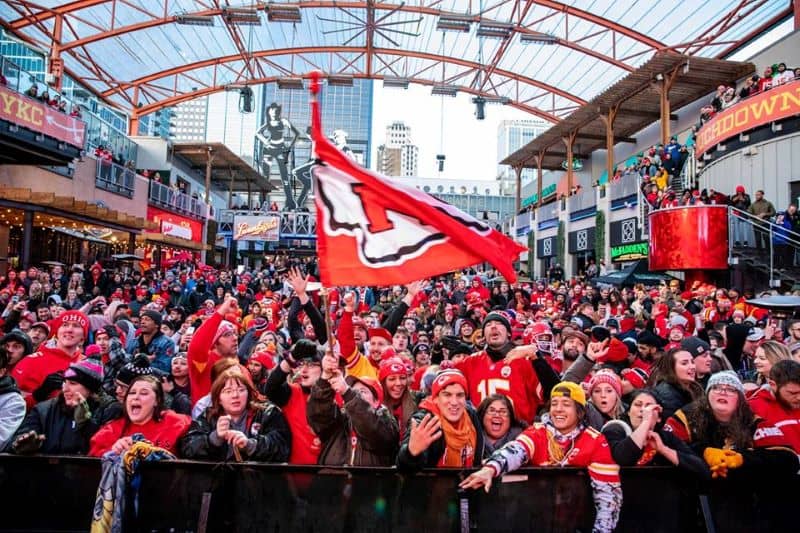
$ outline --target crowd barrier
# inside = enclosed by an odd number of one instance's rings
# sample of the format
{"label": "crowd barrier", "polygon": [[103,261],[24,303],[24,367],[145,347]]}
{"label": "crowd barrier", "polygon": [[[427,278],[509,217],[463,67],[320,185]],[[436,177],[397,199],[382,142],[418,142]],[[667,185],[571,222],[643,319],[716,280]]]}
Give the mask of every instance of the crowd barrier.
{"label": "crowd barrier", "polygon": [[[557,532],[591,531],[595,512],[586,471],[574,469],[523,469],[495,484],[488,495],[482,491],[458,492],[457,485],[466,472],[451,470],[404,475],[391,468],[334,468],[176,461],[142,464],[137,513],[131,504],[125,531],[152,531],[235,532],[244,531],[349,533],[354,532],[524,532],[528,531]],[[648,468],[622,469],[624,503],[617,531],[657,532],[798,531],[795,515],[797,478],[738,484],[725,480],[715,480],[709,492],[675,468]],[[100,473],[99,460],[80,457],[24,457],[0,455],[0,531],[87,531]]]}

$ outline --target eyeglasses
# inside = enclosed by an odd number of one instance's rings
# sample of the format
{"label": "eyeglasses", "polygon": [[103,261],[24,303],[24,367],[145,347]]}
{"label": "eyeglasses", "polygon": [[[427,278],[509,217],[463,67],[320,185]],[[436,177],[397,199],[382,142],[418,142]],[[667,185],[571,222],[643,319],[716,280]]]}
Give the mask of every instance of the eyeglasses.
{"label": "eyeglasses", "polygon": [[298,367],[302,368],[308,366],[308,367],[315,366],[321,366],[321,363],[311,360],[302,360],[298,362]]}
{"label": "eyeglasses", "polygon": [[498,409],[491,408],[487,409],[487,411],[488,416],[494,416],[507,417],[511,416],[509,410],[505,409]]}
{"label": "eyeglasses", "polygon": [[725,385],[713,385],[710,390],[719,394],[724,395],[733,395],[737,394],[738,390],[734,387]]}
{"label": "eyeglasses", "polygon": [[248,394],[248,389],[244,387],[232,388],[233,387],[228,387],[221,390],[221,394],[228,396],[238,395],[241,396]]}

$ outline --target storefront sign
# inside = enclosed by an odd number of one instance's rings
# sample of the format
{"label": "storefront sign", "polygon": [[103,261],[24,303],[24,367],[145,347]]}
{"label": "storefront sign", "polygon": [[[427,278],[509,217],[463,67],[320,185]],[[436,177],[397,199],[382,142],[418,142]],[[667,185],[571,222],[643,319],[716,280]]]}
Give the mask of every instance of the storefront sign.
{"label": "storefront sign", "polygon": [[200,243],[202,242],[203,228],[203,224],[198,221],[162,210],[148,205],[147,210],[147,219],[157,223],[160,229],[154,233],[160,233],[171,236],[185,239]]}
{"label": "storefront sign", "polygon": [[85,136],[85,123],[79,119],[58,111],[38,101],[15,92],[0,85],[0,118],[27,128],[44,134],[83,149]]}
{"label": "storefront sign", "polygon": [[[521,201],[521,205],[523,208],[536,203],[538,198],[538,192],[535,192],[530,196]],[[542,199],[546,198],[556,192],[556,184],[552,184],[543,188],[542,193]]]}
{"label": "storefront sign", "polygon": [[631,217],[620,221],[611,222],[609,226],[609,243],[612,248],[637,242],[642,240],[639,236],[638,225],[638,221],[636,217]]}
{"label": "storefront sign", "polygon": [[234,216],[233,239],[239,241],[264,241],[275,242],[279,241],[279,232],[280,218],[277,216],[258,216]]}
{"label": "storefront sign", "polygon": [[557,255],[557,240],[556,236],[552,236],[537,240],[537,257],[540,258],[553,257]]}
{"label": "storefront sign", "polygon": [[630,261],[635,260],[644,259],[648,257],[649,249],[649,245],[647,241],[616,246],[611,246],[611,261],[614,262]]}
{"label": "storefront sign", "polygon": [[800,81],[794,81],[779,86],[747,99],[719,113],[701,128],[697,134],[696,147],[696,157],[699,157],[715,145],[743,132],[768,123],[800,114]]}
{"label": "storefront sign", "polygon": [[595,250],[594,249],[595,243],[595,227],[590,227],[580,230],[569,232],[568,237],[568,252],[571,254],[583,253]]}

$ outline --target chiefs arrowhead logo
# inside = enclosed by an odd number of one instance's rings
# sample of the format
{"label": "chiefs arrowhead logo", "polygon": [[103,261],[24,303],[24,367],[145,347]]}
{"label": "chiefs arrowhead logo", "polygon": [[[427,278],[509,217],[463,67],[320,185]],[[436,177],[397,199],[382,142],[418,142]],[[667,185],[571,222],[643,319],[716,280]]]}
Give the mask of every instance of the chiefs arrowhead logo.
{"label": "chiefs arrowhead logo", "polygon": [[[364,264],[379,267],[402,265],[406,261],[421,256],[432,247],[447,242],[448,236],[415,217],[396,209],[385,207],[386,199],[381,197],[372,189],[337,169],[327,166],[318,166],[313,171],[317,180],[316,189],[325,230],[329,236],[346,235],[356,240],[359,256]],[[461,212],[451,206],[413,188],[394,183],[392,186],[427,204],[450,217],[454,222],[464,226],[464,230],[475,232],[477,236],[486,236],[492,229],[469,217],[464,217]],[[321,180],[318,174],[325,174]]]}

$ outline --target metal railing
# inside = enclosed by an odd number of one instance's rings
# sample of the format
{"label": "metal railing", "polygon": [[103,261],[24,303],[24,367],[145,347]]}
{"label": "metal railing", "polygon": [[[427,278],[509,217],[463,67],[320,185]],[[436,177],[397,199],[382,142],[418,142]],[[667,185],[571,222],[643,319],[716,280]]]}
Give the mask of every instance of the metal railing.
{"label": "metal railing", "polygon": [[300,211],[273,211],[257,209],[249,210],[224,209],[219,211],[219,232],[233,232],[234,216],[271,216],[280,217],[279,230],[280,238],[291,239],[311,239],[316,238],[316,215],[314,212]]}
{"label": "metal railing", "polygon": [[96,162],[96,187],[129,198],[133,197],[135,190],[135,171],[99,157]]}
{"label": "metal railing", "polygon": [[149,184],[149,202],[159,207],[163,207],[176,212],[190,215],[201,218],[208,218],[208,207],[202,200],[190,196],[180,191],[150,179]]}
{"label": "metal railing", "polygon": [[729,263],[736,264],[735,258],[747,259],[756,267],[762,267],[768,275],[770,287],[779,287],[782,281],[794,281],[796,277],[800,247],[800,234],[784,227],[781,224],[784,213],[779,213],[773,221],[762,219],[748,212],[729,206],[728,211],[729,236],[728,240],[729,248]]}
{"label": "metal railing", "polygon": [[612,201],[617,200],[631,196],[636,195],[639,191],[642,178],[638,172],[629,172],[622,175],[620,179],[610,181],[611,197]]}
{"label": "metal railing", "polygon": [[590,188],[578,194],[569,197],[568,201],[569,203],[569,212],[573,213],[594,207],[597,205],[596,197],[597,197],[595,188]]}

